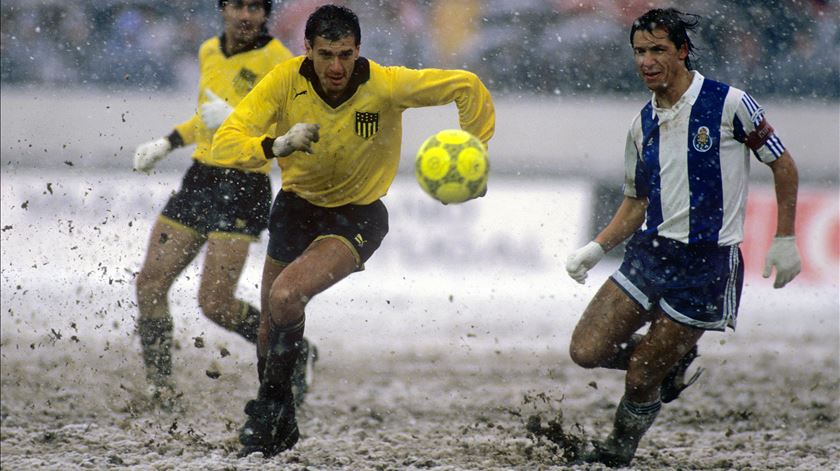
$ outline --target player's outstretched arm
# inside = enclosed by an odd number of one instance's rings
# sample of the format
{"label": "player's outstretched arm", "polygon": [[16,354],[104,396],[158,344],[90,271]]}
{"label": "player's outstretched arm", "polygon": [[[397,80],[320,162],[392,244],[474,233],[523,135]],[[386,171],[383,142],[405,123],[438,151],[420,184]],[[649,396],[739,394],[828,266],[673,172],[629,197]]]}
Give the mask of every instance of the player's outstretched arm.
{"label": "player's outstretched arm", "polygon": [[603,258],[604,254],[632,235],[644,222],[647,203],[646,199],[626,196],[610,222],[593,240],[583,247],[571,253],[567,258],[566,267],[569,276],[582,285],[588,276],[588,271],[592,268]]}
{"label": "player's outstretched arm", "polygon": [[172,149],[172,145],[169,139],[164,137],[139,145],[135,150],[133,167],[135,171],[143,172],[148,174],[152,170],[156,163],[169,154]]}
{"label": "player's outstretched arm", "polygon": [[463,70],[424,69],[416,70],[403,67],[389,68],[393,75],[393,94],[396,105],[404,109],[412,108],[443,105],[455,102],[458,109],[460,128],[479,138],[486,148],[495,131],[495,110],[490,92],[476,74]]}
{"label": "player's outstretched arm", "polygon": [[769,164],[773,173],[777,205],[777,226],[776,235],[766,257],[764,269],[762,274],[764,278],[769,278],[774,268],[776,272],[773,288],[781,288],[796,277],[801,272],[801,263],[795,239],[795,218],[798,187],[798,172],[795,162],[786,149],[779,159]]}

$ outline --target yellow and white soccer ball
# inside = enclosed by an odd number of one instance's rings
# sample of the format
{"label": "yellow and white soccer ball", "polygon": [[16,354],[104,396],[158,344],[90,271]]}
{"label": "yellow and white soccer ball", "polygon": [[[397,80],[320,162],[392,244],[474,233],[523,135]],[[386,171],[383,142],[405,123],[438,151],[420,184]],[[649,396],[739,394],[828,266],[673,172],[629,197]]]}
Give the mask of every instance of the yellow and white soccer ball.
{"label": "yellow and white soccer ball", "polygon": [[480,140],[468,132],[458,129],[442,130],[424,141],[417,154],[415,165],[415,176],[422,189],[436,200],[446,204],[461,203],[483,194],[486,190],[489,168],[489,163],[486,150]]}

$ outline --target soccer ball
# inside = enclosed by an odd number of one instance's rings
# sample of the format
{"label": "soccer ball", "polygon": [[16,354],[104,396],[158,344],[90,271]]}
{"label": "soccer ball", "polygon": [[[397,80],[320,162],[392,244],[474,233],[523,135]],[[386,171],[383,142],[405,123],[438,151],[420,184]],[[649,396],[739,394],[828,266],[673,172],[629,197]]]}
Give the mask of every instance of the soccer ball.
{"label": "soccer ball", "polygon": [[415,176],[422,189],[435,199],[445,204],[460,203],[477,197],[486,190],[489,167],[486,150],[480,140],[468,132],[458,129],[442,130],[424,141],[417,154],[415,165]]}

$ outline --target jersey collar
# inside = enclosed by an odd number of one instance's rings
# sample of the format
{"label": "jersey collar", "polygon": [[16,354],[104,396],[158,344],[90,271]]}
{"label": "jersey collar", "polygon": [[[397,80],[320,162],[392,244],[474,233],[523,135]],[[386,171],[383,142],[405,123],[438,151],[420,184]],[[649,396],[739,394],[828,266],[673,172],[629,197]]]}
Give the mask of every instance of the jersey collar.
{"label": "jersey collar", "polygon": [[362,56],[356,59],[353,72],[348,82],[348,85],[344,93],[338,99],[331,99],[325,93],[315,72],[312,61],[308,58],[304,59],[299,69],[299,73],[307,79],[312,85],[314,90],[323,101],[333,108],[336,108],[351,98],[359,87],[370,79],[370,65],[368,60]]}
{"label": "jersey collar", "polygon": [[223,55],[227,58],[234,56],[234,55],[249,52],[253,50],[259,49],[266,46],[273,38],[273,37],[267,34],[263,34],[256,39],[252,47],[246,49],[238,52],[235,54],[228,54],[224,47],[225,41],[225,34],[223,33],[218,37],[219,41],[219,48]]}
{"label": "jersey collar", "polygon": [[657,107],[655,92],[652,96],[651,101],[652,108],[654,115],[659,117],[660,123],[671,119],[678,114],[683,107],[687,106],[692,107],[700,93],[704,79],[704,76],[696,70],[690,72],[693,74],[692,82],[686,91],[674,105],[668,108]]}

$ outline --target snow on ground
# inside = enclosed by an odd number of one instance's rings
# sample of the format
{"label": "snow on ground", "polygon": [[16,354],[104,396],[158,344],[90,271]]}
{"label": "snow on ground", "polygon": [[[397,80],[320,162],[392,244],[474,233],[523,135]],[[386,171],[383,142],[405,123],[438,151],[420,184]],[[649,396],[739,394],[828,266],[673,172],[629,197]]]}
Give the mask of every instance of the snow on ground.
{"label": "snow on ground", "polygon": [[[150,224],[179,175],[146,176],[75,173],[72,168],[62,173],[4,173],[2,192],[2,329],[0,333],[0,451],[3,469],[259,469],[500,469],[567,469],[561,450],[552,441],[531,435],[525,427],[531,415],[562,422],[565,432],[591,440],[606,433],[622,389],[622,376],[614,371],[582,369],[572,364],[567,353],[570,332],[590,297],[615,266],[611,261],[594,271],[585,287],[570,281],[561,270],[566,251],[581,240],[564,227],[581,224],[575,182],[534,182],[522,195],[511,182],[496,182],[478,208],[430,206],[418,189],[398,180],[389,202],[393,231],[364,271],[353,275],[310,303],[306,333],[320,348],[314,388],[299,416],[303,437],[295,449],[267,462],[258,456],[236,459],[236,431],[243,419],[242,407],[257,389],[253,346],[211,324],[199,315],[195,299],[199,261],[176,284],[170,297],[176,325],[175,377],[184,397],[184,414],[128,409],[145,387],[137,340],[132,335],[135,311],[132,281],[141,260]],[[801,285],[773,291],[766,280],[750,278],[745,289],[737,333],[708,333],[701,341],[703,376],[680,400],[666,406],[642,444],[634,467],[642,469],[832,469],[840,463],[837,286]],[[253,250],[239,293],[254,303],[266,237]],[[556,201],[525,206],[534,196]],[[215,380],[205,372],[219,371]]]}

